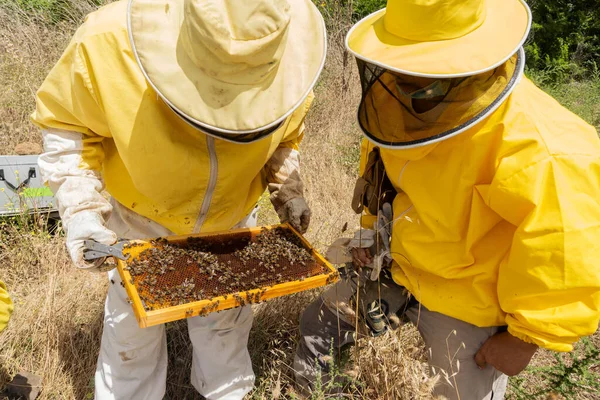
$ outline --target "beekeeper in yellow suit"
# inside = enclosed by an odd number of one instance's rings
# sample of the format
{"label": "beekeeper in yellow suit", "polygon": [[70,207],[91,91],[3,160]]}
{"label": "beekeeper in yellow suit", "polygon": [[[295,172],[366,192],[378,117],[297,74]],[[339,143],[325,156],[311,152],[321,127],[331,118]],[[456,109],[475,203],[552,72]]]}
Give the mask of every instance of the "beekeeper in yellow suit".
{"label": "beekeeper in yellow suit", "polygon": [[8,324],[11,315],[14,307],[11,299],[6,289],[6,285],[0,280],[0,332],[4,330]]}
{"label": "beekeeper in yellow suit", "polygon": [[[280,218],[305,232],[310,218],[299,173],[298,144],[303,136],[305,116],[312,100],[312,89],[323,66],[325,54],[325,32],[323,18],[310,0],[176,0],[134,0],[114,2],[89,15],[37,93],[37,106],[31,120],[42,128],[45,150],[39,161],[43,176],[56,195],[66,234],[67,247],[76,267],[93,271],[103,269],[99,264],[83,261],[83,240],[92,239],[105,244],[113,244],[118,237],[131,239],[224,230],[256,224],[255,205],[267,187]],[[162,399],[165,393],[167,362],[165,326],[139,328],[116,270],[107,275],[111,282],[106,301],[103,333],[95,380],[96,399]],[[188,318],[189,335],[194,348],[191,383],[207,399],[240,399],[253,388],[254,376],[246,344],[252,321],[252,310],[247,306],[204,317]],[[101,194],[104,188],[111,196],[110,202]]]}
{"label": "beekeeper in yellow suit", "polygon": [[359,277],[352,274],[309,306],[301,318],[301,337],[294,365],[298,384],[310,389],[321,369],[323,379],[331,379],[329,351],[355,341],[356,305],[371,331],[380,333],[406,316],[416,325],[429,349],[429,364],[445,371],[447,379],[441,377],[434,393],[453,399],[501,399],[506,391],[507,377],[523,371],[538,347],[568,352],[579,338],[596,332],[600,315],[600,245],[600,142],[596,130],[560,105],[523,76],[524,54],[522,48],[531,24],[531,12],[523,0],[388,0],[387,7],[358,22],[347,35],[346,46],[357,60],[363,95],[358,111],[358,121],[366,138],[362,147],[361,177],[357,184],[353,205],[357,211],[365,210],[362,220],[365,230],[348,242]]}

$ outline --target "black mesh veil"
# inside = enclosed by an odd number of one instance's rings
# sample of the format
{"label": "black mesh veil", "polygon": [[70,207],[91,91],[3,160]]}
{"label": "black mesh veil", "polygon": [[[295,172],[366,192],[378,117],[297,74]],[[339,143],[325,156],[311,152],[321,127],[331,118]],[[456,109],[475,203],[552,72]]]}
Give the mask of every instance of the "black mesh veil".
{"label": "black mesh veil", "polygon": [[500,105],[512,90],[523,70],[524,57],[521,50],[503,64],[489,72],[467,77],[440,79],[422,78],[396,73],[362,60],[357,59],[362,89],[362,97],[358,112],[358,119],[361,129],[368,138],[382,147],[403,148],[414,147],[438,141],[459,133],[482,120]]}

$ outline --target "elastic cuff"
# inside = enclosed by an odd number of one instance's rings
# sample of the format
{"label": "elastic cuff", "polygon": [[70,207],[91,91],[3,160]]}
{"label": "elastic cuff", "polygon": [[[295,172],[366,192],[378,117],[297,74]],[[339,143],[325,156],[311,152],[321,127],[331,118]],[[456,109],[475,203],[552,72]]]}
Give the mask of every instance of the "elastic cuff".
{"label": "elastic cuff", "polygon": [[554,351],[561,352],[569,352],[573,350],[573,344],[552,340],[548,336],[547,338],[537,337],[533,337],[515,329],[509,325],[508,332],[513,336],[527,343],[534,344],[539,347]]}

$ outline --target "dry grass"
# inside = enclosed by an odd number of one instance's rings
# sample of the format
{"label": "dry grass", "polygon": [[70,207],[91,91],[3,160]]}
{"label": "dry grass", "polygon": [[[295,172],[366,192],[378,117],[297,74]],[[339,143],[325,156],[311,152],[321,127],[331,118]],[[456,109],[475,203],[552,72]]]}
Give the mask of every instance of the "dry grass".
{"label": "dry grass", "polygon": [[41,84],[53,61],[57,59],[68,40],[71,30],[49,29],[45,24],[37,23],[36,18],[27,15],[11,2],[6,2],[0,8],[0,85],[1,89],[0,94],[0,154],[12,154],[15,146],[19,143],[26,141],[38,142],[40,138],[38,130],[28,122],[33,105],[36,89]]}
{"label": "dry grass", "polygon": [[[18,371],[28,371],[44,376],[42,399],[84,399],[93,397],[93,377],[102,327],[103,303],[107,285],[104,276],[75,271],[70,264],[61,238],[36,233],[37,229],[0,228],[0,276],[7,283],[17,307],[9,327],[0,337],[0,388]],[[302,167],[313,218],[307,238],[321,250],[339,236],[343,225],[348,222],[348,233],[358,228],[360,219],[350,211],[349,204],[356,174],[359,136],[353,105],[358,103],[359,87],[353,62],[342,49],[341,42],[347,26],[344,9],[332,7],[329,21],[330,49],[326,68],[316,90],[317,97],[307,122],[307,132],[302,147]],[[25,141],[40,142],[39,132],[27,120],[33,107],[35,91],[64,48],[81,18],[91,6],[79,0],[68,22],[50,25],[47,18],[38,14],[26,14],[6,0],[0,0],[0,149],[0,154],[10,154],[17,143]],[[370,399],[428,398],[435,380],[427,375],[423,345],[415,328],[409,325],[392,334],[375,339],[362,338],[344,368],[356,381],[355,398]],[[249,346],[257,378],[256,387],[249,399],[294,398],[292,362],[296,345],[299,316],[304,307],[319,294],[315,291],[280,299],[255,307],[255,320]],[[169,356],[167,398],[174,400],[199,398],[190,384],[191,346],[184,321],[167,325]],[[261,223],[276,222],[276,216],[264,197]],[[542,352],[537,362],[549,363],[548,352]],[[537,377],[531,376],[534,385]]]}
{"label": "dry grass", "polygon": [[15,311],[9,327],[0,337],[0,377],[2,386],[7,378],[22,370],[34,372],[44,377],[42,399],[85,399],[95,365],[95,360],[101,333],[103,296],[106,290],[105,276],[76,273],[70,265],[62,238],[30,233],[26,231],[9,228],[0,233],[0,273],[10,289],[15,305]]}

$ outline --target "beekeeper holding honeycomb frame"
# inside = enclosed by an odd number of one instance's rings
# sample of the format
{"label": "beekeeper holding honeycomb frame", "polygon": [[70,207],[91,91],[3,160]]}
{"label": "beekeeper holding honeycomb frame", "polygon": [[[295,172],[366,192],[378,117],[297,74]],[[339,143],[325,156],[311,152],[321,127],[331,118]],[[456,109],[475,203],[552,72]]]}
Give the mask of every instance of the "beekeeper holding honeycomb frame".
{"label": "beekeeper holding honeycomb frame", "polygon": [[[299,170],[298,146],[304,131],[304,119],[313,97],[312,90],[323,66],[326,51],[325,28],[321,15],[310,0],[249,0],[241,2],[209,0],[131,0],[112,3],[89,15],[37,93],[37,106],[31,120],[43,130],[45,151],[39,162],[43,176],[56,196],[66,232],[69,253],[78,268],[94,271],[102,270],[101,262],[87,263],[83,260],[83,241],[89,239],[112,245],[118,237],[131,239],[226,230],[256,224],[255,204],[268,186],[272,201],[280,217],[302,232],[307,229],[311,213],[304,199]],[[112,269],[105,309],[104,328],[95,381],[96,399],[163,399],[167,365],[165,327],[161,326],[139,329],[116,271]],[[240,399],[253,387],[254,375],[246,346],[253,316],[248,306],[188,320],[189,335],[194,348],[191,382],[207,399]],[[104,187],[113,198],[109,201],[101,194]]]}

